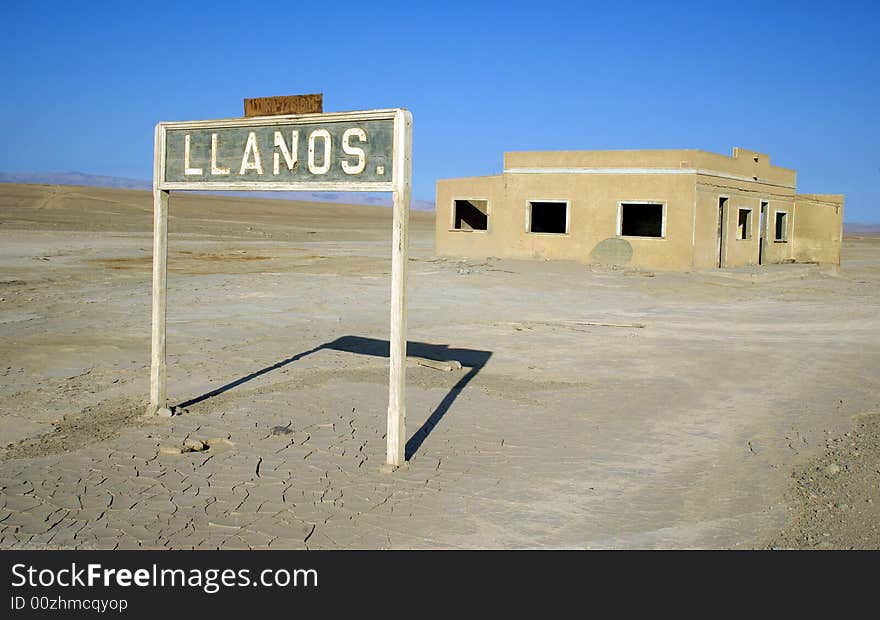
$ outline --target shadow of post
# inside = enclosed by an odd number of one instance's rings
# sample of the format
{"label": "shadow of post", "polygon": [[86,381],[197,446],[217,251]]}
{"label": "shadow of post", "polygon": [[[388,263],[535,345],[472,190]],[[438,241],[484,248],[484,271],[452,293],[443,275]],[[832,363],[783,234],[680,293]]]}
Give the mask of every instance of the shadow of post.
{"label": "shadow of post", "polygon": [[179,404],[174,408],[186,408],[221,394],[270,372],[281,368],[293,362],[303,358],[324,348],[323,345],[297,354],[235,380],[211,391],[198,396]]}
{"label": "shadow of post", "polygon": [[[450,348],[446,345],[438,345],[420,342],[407,342],[407,355],[440,361],[456,360],[469,370],[450,390],[437,407],[415,433],[410,436],[405,448],[405,459],[410,460],[446,413],[462,391],[487,363],[492,354],[490,351]],[[357,336],[345,336],[323,346],[324,348],[380,357],[390,357],[390,346],[388,341]]]}
{"label": "shadow of post", "polygon": [[[479,350],[451,348],[445,345],[409,341],[407,345],[407,355],[439,361],[457,360],[468,370],[455,384],[419,429],[411,435],[406,445],[405,456],[406,460],[410,460],[450,408],[459,395],[490,359],[492,352]],[[219,395],[266,374],[322,350],[333,350],[377,357],[390,358],[390,341],[349,335],[289,357],[179,404],[175,408],[186,408]]]}

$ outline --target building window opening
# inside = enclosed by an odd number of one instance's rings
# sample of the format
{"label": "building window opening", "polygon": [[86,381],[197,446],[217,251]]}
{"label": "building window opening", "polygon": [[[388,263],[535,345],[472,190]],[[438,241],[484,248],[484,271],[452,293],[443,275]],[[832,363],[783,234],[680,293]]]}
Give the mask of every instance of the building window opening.
{"label": "building window opening", "polygon": [[663,223],[664,205],[659,203],[620,203],[620,235],[638,237],[663,237],[665,232]]}
{"label": "building window opening", "polygon": [[483,231],[488,230],[488,201],[484,200],[458,199],[454,201],[454,230]]}
{"label": "building window opening", "polygon": [[568,204],[564,202],[532,201],[530,203],[529,232],[536,233],[566,234],[568,231]]}
{"label": "building window opening", "polygon": [[751,238],[752,220],[752,209],[738,209],[737,239],[743,240],[747,240]]}
{"label": "building window opening", "polygon": [[787,241],[787,221],[788,217],[786,212],[775,212],[775,236],[774,240],[778,242],[783,242]]}

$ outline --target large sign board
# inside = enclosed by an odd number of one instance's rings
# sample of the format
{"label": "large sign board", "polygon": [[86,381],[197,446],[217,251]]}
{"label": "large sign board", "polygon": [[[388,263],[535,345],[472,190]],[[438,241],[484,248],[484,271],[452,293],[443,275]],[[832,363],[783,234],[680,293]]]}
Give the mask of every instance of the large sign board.
{"label": "large sign board", "polygon": [[394,143],[396,123],[394,111],[373,111],[357,113],[324,114],[159,124],[162,163],[158,179],[158,189],[248,189],[272,190],[395,191]]}
{"label": "large sign board", "polygon": [[393,192],[392,282],[387,464],[400,467],[405,459],[406,286],[408,243],[408,217],[411,195],[411,114],[403,109],[390,109],[340,113],[256,117],[236,119],[158,123],[155,135],[152,348],[149,415],[172,415],[168,406],[166,358],[167,225],[170,191],[177,190],[377,191]]}

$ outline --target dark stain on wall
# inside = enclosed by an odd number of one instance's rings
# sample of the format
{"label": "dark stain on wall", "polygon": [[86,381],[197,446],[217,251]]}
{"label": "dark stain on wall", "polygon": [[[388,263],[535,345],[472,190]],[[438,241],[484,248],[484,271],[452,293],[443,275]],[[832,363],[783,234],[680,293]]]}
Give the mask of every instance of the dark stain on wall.
{"label": "dark stain on wall", "polygon": [[631,244],[627,241],[623,239],[612,237],[604,240],[597,244],[593,249],[590,256],[594,262],[602,264],[621,265],[629,263],[633,255],[633,250]]}

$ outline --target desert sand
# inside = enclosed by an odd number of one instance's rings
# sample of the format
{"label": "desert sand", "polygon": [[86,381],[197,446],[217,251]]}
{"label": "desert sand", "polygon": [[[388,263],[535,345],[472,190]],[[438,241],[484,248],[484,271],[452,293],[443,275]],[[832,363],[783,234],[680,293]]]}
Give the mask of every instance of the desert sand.
{"label": "desert sand", "polygon": [[[698,273],[650,273],[561,262],[443,259],[433,257],[433,213],[412,213],[409,333],[411,355],[462,362],[463,369],[445,372],[412,363],[408,369],[408,466],[384,473],[391,214],[390,209],[181,194],[171,196],[168,334],[169,393],[178,415],[170,419],[143,419],[148,392],[152,199],[146,191],[7,184],[0,191],[0,548],[697,548],[880,547],[880,456],[876,450],[880,399],[880,237],[846,237],[841,268],[793,264]],[[180,452],[199,441],[208,449]]]}

